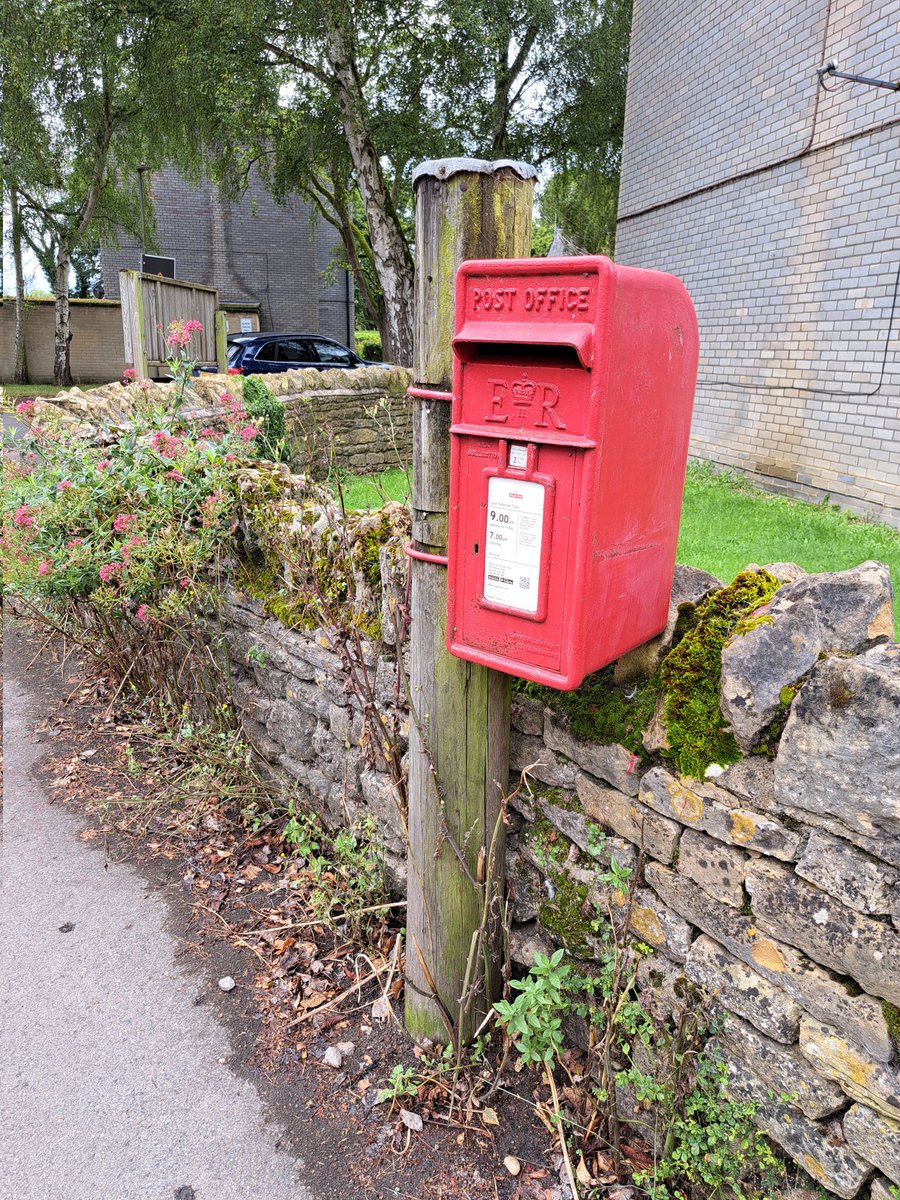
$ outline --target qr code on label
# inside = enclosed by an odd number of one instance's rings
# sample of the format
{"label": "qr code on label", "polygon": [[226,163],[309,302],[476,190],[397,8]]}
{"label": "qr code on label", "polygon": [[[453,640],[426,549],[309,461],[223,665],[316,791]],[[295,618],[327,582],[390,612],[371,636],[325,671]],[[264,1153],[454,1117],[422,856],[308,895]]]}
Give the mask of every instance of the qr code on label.
{"label": "qr code on label", "polygon": [[526,576],[520,576],[519,581],[519,588],[522,590],[530,590],[531,585],[531,581],[530,577]]}

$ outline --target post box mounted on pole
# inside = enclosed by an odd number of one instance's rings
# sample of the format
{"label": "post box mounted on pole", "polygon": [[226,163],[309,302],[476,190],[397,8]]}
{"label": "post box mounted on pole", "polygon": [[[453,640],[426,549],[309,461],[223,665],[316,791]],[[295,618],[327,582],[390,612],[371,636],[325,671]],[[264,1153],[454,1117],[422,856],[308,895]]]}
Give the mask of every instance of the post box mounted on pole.
{"label": "post box mounted on pole", "polygon": [[416,346],[413,388],[413,529],[411,575],[409,854],[406,1021],[412,1035],[466,1042],[498,993],[504,854],[502,816],[508,773],[510,675],[564,689],[663,631],[671,589],[698,355],[697,325],[691,302],[679,280],[657,272],[618,266],[606,258],[530,259],[534,169],[519,163],[440,160],[416,169]]}
{"label": "post box mounted on pole", "polygon": [[665,626],[672,581],[697,366],[698,338],[693,305],[678,279],[658,272],[618,266],[605,257],[466,262],[457,274],[452,428],[447,645],[453,655],[562,690],[577,688],[585,676],[660,633]]}

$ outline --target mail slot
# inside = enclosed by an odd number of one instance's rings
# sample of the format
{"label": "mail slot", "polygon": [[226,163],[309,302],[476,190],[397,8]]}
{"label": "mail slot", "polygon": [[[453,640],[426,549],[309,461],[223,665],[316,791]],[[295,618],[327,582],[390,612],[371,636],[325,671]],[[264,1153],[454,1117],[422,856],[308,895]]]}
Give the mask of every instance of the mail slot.
{"label": "mail slot", "polygon": [[458,657],[563,690],[576,688],[585,676],[660,633],[665,628],[673,574],[698,356],[697,324],[692,304],[680,280],[660,272],[619,266],[605,257],[470,261],[457,274],[451,454],[447,646]]}

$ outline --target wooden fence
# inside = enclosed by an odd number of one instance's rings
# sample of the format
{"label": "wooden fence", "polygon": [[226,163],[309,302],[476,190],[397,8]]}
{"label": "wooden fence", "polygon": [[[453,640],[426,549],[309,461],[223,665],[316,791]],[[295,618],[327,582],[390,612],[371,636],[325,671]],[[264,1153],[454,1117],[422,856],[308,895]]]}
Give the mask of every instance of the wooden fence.
{"label": "wooden fence", "polygon": [[170,354],[165,341],[166,328],[173,320],[196,320],[202,323],[202,332],[195,335],[189,349],[200,367],[217,367],[223,374],[226,369],[226,330],[224,314],[219,312],[217,290],[209,286],[165,278],[132,270],[124,270],[119,272],[126,367],[135,368],[139,377],[157,377],[167,371],[166,361]]}

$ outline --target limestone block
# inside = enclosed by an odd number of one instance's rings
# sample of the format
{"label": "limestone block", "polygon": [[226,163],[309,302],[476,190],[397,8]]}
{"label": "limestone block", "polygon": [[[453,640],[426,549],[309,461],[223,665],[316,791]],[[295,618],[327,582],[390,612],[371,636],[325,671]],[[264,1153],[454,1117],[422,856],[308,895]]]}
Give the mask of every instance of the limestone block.
{"label": "limestone block", "polygon": [[548,711],[544,731],[544,740],[546,745],[564,755],[595,777],[612,785],[625,794],[632,796],[637,795],[639,789],[640,759],[620,744],[597,744],[575,737]]}
{"label": "limestone block", "polygon": [[870,1200],[898,1200],[897,1193],[897,1188],[892,1186],[884,1177],[877,1176],[871,1181],[870,1192]]}
{"label": "limestone block", "polygon": [[[689,923],[671,908],[661,901],[658,895],[649,888],[636,888],[633,893],[631,906],[629,927],[640,939],[678,963],[684,963],[691,948],[692,931]],[[622,910],[627,907],[627,897],[619,893],[613,893],[612,904]]]}
{"label": "limestone block", "polygon": [[806,1011],[835,1026],[854,1044],[878,1062],[890,1062],[892,1045],[881,1003],[866,995],[851,996],[841,983],[794,948],[763,935],[752,916],[746,916],[716,902],[689,880],[655,863],[645,865],[646,880],[665,902],[743,962],[780,987]]}
{"label": "limestone block", "polygon": [[286,699],[295,707],[324,720],[328,720],[333,703],[332,698],[322,689],[312,683],[292,678],[285,691]]}
{"label": "limestone block", "polygon": [[746,884],[752,898],[753,916],[761,928],[807,953],[816,961],[856,980],[868,993],[880,996],[894,1004],[900,1004],[900,935],[893,927],[860,914],[831,898],[828,894],[797,878],[791,870],[780,864],[761,860],[748,866]]}
{"label": "limestone block", "polygon": [[723,587],[723,582],[707,572],[691,566],[675,564],[666,627],[662,634],[619,658],[615,663],[613,679],[616,684],[623,685],[640,678],[648,678],[653,675],[661,659],[672,647],[676,625],[681,613],[694,607],[708,594]]}
{"label": "limestone block", "polygon": [[793,860],[803,841],[802,835],[788,829],[776,819],[745,808],[735,806],[730,793],[712,784],[692,782],[690,787],[660,766],[646,772],[641,781],[640,800],[654,811],[707,833],[719,841],[753,850],[785,860]]}
{"label": "limestone block", "polygon": [[631,843],[619,838],[605,837],[599,840],[591,835],[591,825],[596,831],[596,824],[575,808],[570,808],[554,803],[546,797],[539,796],[536,801],[540,811],[556,829],[577,846],[583,853],[596,861],[600,869],[608,870],[613,857],[619,867],[633,868],[637,858],[637,851]]}
{"label": "limestone block", "polygon": [[397,853],[406,854],[407,847],[397,792],[393,784],[382,774],[373,770],[363,770],[359,776],[359,784],[366,809],[375,817],[387,845]]}
{"label": "limestone block", "polygon": [[546,957],[550,957],[553,952],[553,945],[540,931],[535,923],[513,928],[509,933],[509,946],[510,956],[513,961],[527,968],[534,965],[537,954],[542,954]]}
{"label": "limestone block", "polygon": [[732,727],[739,746],[747,753],[778,712],[784,687],[794,687],[812,668],[823,653],[856,652],[875,639],[886,639],[893,636],[892,592],[889,569],[879,563],[868,562],[845,572],[810,575],[782,587],[761,612],[765,619],[726,644],[722,656],[721,711]]}
{"label": "limestone block", "polygon": [[670,1018],[678,1019],[694,1005],[694,988],[681,965],[677,965],[664,957],[656,955],[642,958],[637,969],[635,981],[641,1006],[656,1021],[663,1022]]}
{"label": "limestone block", "polygon": [[620,836],[645,849],[648,854],[659,861],[669,863],[673,861],[681,831],[676,822],[657,814],[637,801],[612,788],[602,785],[586,774],[578,773],[576,781],[576,789],[585,813],[598,822],[609,827]]}
{"label": "limestone block", "polygon": [[717,785],[758,811],[780,815],[781,807],[775,798],[774,777],[774,765],[772,761],[762,756],[756,755],[741,758],[735,763],[727,767],[725,771],[717,780]]}
{"label": "limestone block", "polygon": [[729,1063],[727,1090],[735,1100],[757,1104],[754,1121],[764,1132],[826,1189],[848,1200],[856,1196],[873,1170],[871,1165],[857,1157],[843,1140],[838,1139],[833,1124],[818,1126],[789,1105],[772,1099],[770,1085],[741,1063]]}
{"label": "limestone block", "polygon": [[840,1110],[846,1105],[846,1096],[838,1085],[819,1076],[795,1046],[786,1046],[767,1037],[752,1025],[729,1013],[725,1018],[722,1030],[716,1040],[727,1057],[736,1058],[767,1082],[776,1100],[798,1108],[810,1119],[820,1119]]}
{"label": "limestone block", "polygon": [[796,866],[796,873],[839,901],[860,913],[876,915],[890,915],[893,903],[893,890],[900,877],[900,871],[875,861],[845,841],[817,831],[811,837]]}
{"label": "limestone block", "polygon": [[685,965],[685,974],[691,981],[700,986],[724,1008],[743,1017],[763,1033],[778,1042],[793,1043],[797,1039],[802,1009],[787,993],[744,962],[736,958],[704,933],[693,943]]}
{"label": "limestone block", "polygon": [[531,736],[542,737],[544,729],[544,707],[542,703],[529,697],[521,695],[514,695],[511,704],[511,726],[519,732]]}
{"label": "limestone block", "polygon": [[800,1050],[820,1075],[839,1084],[848,1095],[892,1121],[900,1121],[900,1070],[880,1062],[874,1062],[847,1041],[841,1032],[828,1024],[805,1015],[801,1020],[800,1035]]}
{"label": "limestone block", "polygon": [[545,746],[542,739],[522,734],[512,730],[510,734],[510,767],[512,771],[521,772],[527,768],[529,775],[552,787],[570,788],[574,786],[578,771],[574,764],[561,761],[552,750]]}
{"label": "limestone block", "polygon": [[855,1104],[844,1115],[843,1124],[844,1134],[848,1144],[855,1153],[878,1168],[896,1184],[900,1186],[900,1121],[891,1120],[863,1105]]}
{"label": "limestone block", "polygon": [[744,880],[748,856],[746,852],[725,844],[693,829],[686,829],[681,838],[678,865],[678,871],[696,883],[713,898],[740,909],[744,902]]}
{"label": "limestone block", "polygon": [[315,716],[287,700],[274,700],[272,704],[267,725],[268,735],[284,746],[288,755],[300,761],[308,761],[314,752],[311,740],[317,725]]}
{"label": "limestone block", "polygon": [[775,765],[776,798],[796,808],[837,818],[843,825],[868,837],[886,836],[900,842],[900,717],[900,644],[881,645],[852,659],[834,658],[818,663],[794,703],[781,741]]}
{"label": "limestone block", "polygon": [[241,714],[260,724],[265,724],[271,712],[272,702],[264,692],[253,682],[232,677],[231,685],[234,702]]}
{"label": "limestone block", "polygon": [[540,875],[531,862],[517,849],[507,851],[506,860],[506,878],[510,899],[511,917],[514,925],[521,925],[533,921],[537,918],[542,898],[542,883]]}

